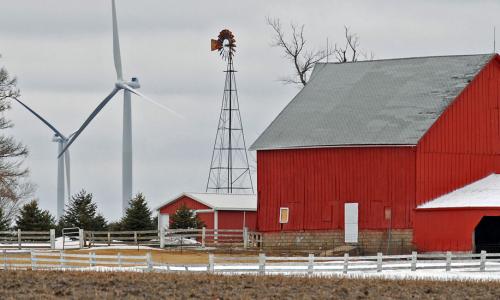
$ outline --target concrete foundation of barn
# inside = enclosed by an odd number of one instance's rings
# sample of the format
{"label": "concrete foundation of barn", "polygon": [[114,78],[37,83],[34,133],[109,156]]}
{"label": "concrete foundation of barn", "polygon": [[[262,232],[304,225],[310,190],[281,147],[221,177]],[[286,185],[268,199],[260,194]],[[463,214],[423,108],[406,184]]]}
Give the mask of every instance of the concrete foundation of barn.
{"label": "concrete foundation of barn", "polygon": [[327,252],[331,254],[337,254],[334,252],[350,252],[361,255],[378,253],[391,254],[409,253],[414,249],[412,241],[413,239],[413,233],[412,229],[397,229],[390,232],[386,230],[370,230],[360,231],[358,243],[352,244],[346,244],[344,241],[344,230],[321,231],[287,232],[271,232],[263,233],[263,248],[270,250],[288,250],[292,251],[309,250],[318,250]]}

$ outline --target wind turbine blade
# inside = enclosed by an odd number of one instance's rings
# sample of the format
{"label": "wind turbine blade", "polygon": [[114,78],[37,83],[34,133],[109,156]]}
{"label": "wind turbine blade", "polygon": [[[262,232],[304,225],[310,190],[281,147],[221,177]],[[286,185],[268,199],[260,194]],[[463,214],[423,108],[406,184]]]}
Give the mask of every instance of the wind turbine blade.
{"label": "wind turbine blade", "polygon": [[184,119],[184,116],[174,110],[171,109],[159,103],[143,94],[135,89],[134,89],[126,84],[122,84],[123,88],[139,96],[148,101],[165,110],[173,114],[182,119]]}
{"label": "wind turbine blade", "polygon": [[111,93],[103,100],[89,116],[82,125],[76,132],[74,135],[65,146],[62,151],[58,156],[58,158],[62,156],[64,153],[76,139],[81,133],[88,125],[93,119],[102,109],[113,97],[119,90],[119,88],[115,87]]}
{"label": "wind turbine blade", "polygon": [[55,127],[42,117],[28,106],[17,98],[18,97],[13,97],[14,101],[15,100],[29,111],[34,115],[52,130],[57,135],[64,139],[66,138],[62,133],[58,131]]}
{"label": "wind turbine blade", "polygon": [[66,150],[64,160],[65,158],[65,165],[66,179],[67,191],[68,201],[70,201],[71,197],[71,191],[70,186],[71,188],[70,175],[70,150],[68,150],[70,149]]}
{"label": "wind turbine blade", "polygon": [[112,0],[112,12],[113,34],[113,52],[114,62],[118,80],[123,80],[122,69],[121,59],[120,48],[118,30],[117,18],[116,11],[116,7],[115,0]]}

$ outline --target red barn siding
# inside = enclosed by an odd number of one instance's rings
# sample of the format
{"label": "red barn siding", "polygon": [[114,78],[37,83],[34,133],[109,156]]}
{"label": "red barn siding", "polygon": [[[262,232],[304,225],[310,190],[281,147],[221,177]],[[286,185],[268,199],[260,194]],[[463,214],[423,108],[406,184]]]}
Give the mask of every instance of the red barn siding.
{"label": "red barn siding", "polygon": [[175,214],[175,213],[183,204],[187,206],[188,208],[196,210],[201,209],[209,209],[211,208],[197,201],[185,196],[182,196],[177,200],[166,205],[160,208],[160,213],[167,214],[171,214],[169,215]]}
{"label": "red barn siding", "polygon": [[[244,215],[244,211],[218,211],[218,225],[220,229],[241,229],[244,227],[243,223]],[[245,219],[246,227],[252,230],[256,230],[256,212],[254,211],[252,212],[246,212]]]}
{"label": "red barn siding", "polygon": [[499,156],[500,150],[499,95],[500,73],[498,59],[497,57],[486,66],[452,103],[420,141],[417,147],[416,163],[417,161],[416,174],[417,181],[416,190],[416,197],[417,205],[425,202],[484,177],[491,173],[500,171],[500,163]]}
{"label": "red barn siding", "polygon": [[473,236],[474,230],[483,216],[500,216],[500,208],[449,208],[447,209],[428,209],[416,210],[415,215],[415,220],[414,241],[417,246],[417,251],[473,251]]}
{"label": "red barn siding", "polygon": [[[197,201],[185,196],[179,197],[179,199],[160,208],[160,214],[167,214],[171,215],[175,214],[178,209],[184,204],[189,208],[194,210],[203,209],[209,209],[211,208]],[[199,215],[200,219],[204,222],[207,228],[213,228],[214,223],[213,218],[213,213],[200,213]],[[172,220],[170,217],[170,223]]]}
{"label": "red barn siding", "polygon": [[[388,227],[388,223],[384,218],[384,207],[391,207],[393,217],[392,228],[410,228],[412,223],[412,211],[415,206],[415,150],[411,147],[369,147],[363,148],[354,147],[350,148],[327,148],[257,151],[258,166],[258,229],[262,231],[338,229],[343,228],[344,216],[344,202],[359,202],[359,229],[380,229]],[[281,227],[279,223],[279,207],[289,207],[290,215],[289,222]]]}
{"label": "red barn siding", "polygon": [[[218,229],[243,229],[243,211],[218,211]],[[183,196],[177,200],[166,205],[160,208],[159,213],[173,215],[184,204],[189,208],[194,210],[207,209],[211,209],[211,208],[191,198]],[[198,215],[203,222],[204,222],[207,229],[214,229],[214,212],[199,212]],[[255,211],[247,211],[245,218],[246,225],[249,229],[254,230],[256,229],[256,225],[257,219]],[[172,222],[171,217],[169,222]]]}

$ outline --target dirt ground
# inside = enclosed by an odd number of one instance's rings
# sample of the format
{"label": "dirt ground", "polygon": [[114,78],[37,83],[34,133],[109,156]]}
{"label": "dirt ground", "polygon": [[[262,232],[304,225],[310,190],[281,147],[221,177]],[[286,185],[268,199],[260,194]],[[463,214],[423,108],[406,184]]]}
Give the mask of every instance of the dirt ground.
{"label": "dirt ground", "polygon": [[246,275],[236,276],[199,274],[134,273],[109,273],[46,271],[0,271],[0,299],[7,299],[172,299],[315,299],[478,299],[500,299],[500,283],[482,282],[398,281],[374,279],[316,278],[298,277],[270,276],[263,277]]}

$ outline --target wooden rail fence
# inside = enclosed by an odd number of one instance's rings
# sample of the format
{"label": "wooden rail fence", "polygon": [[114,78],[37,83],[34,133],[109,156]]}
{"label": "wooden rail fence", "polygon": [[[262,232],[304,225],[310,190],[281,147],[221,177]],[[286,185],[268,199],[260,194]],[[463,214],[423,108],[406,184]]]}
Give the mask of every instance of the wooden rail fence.
{"label": "wooden rail fence", "polygon": [[20,249],[25,248],[48,248],[55,249],[55,230],[53,229],[46,231],[23,231],[19,229],[15,231],[0,231],[0,246],[3,248],[16,248]]}
{"label": "wooden rail fence", "polygon": [[121,245],[125,244],[130,245],[136,245],[159,246],[159,238],[157,230],[148,230],[146,231],[85,231],[85,245],[93,246],[98,245]]}
{"label": "wooden rail fence", "polygon": [[262,238],[261,234],[254,232],[250,232],[246,227],[242,229],[208,229],[204,227],[200,229],[163,229],[160,233],[160,247],[163,248],[168,244],[179,246],[188,246],[191,244],[185,244],[185,240],[188,239],[199,242],[196,246],[206,247],[204,246],[242,246],[243,248],[254,247],[259,247],[262,243]]}

